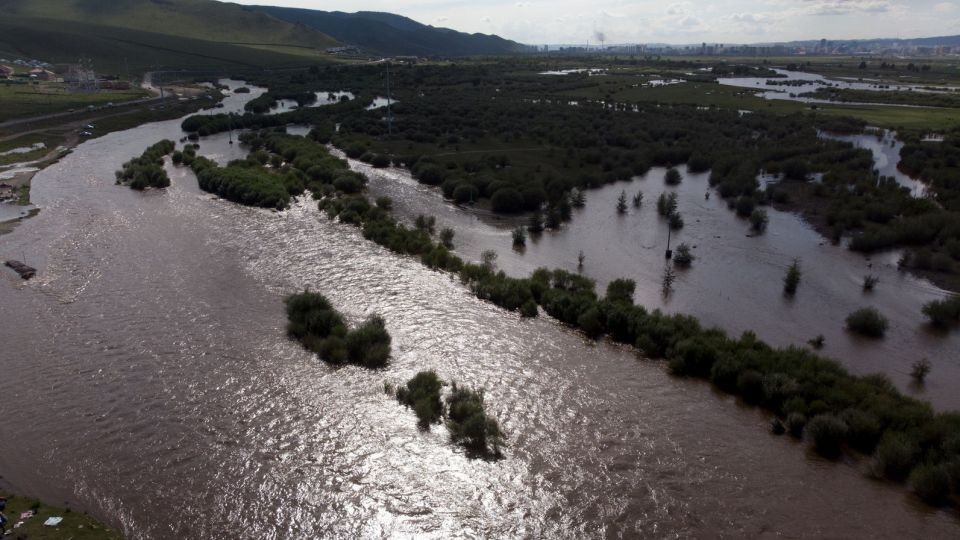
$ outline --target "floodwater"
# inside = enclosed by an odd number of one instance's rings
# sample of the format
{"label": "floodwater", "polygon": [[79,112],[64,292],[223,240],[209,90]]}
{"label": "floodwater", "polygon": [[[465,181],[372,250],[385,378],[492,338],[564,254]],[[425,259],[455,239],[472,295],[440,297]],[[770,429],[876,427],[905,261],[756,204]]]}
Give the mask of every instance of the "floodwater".
{"label": "floodwater", "polygon": [[[829,464],[807,454],[799,443],[767,434],[769,418],[698,382],[671,378],[662,366],[615,346],[591,343],[548,319],[524,320],[474,298],[456,280],[365,241],[356,229],[327,221],[307,197],[283,213],[243,207],[201,193],[190,170],[170,168],[171,188],[140,193],[114,185],[113,170],[159,138],[180,139],[179,120],[146,125],[87,142],[35,177],[33,199],[44,211],[0,240],[0,258],[22,254],[40,274],[26,283],[9,272],[0,273],[0,418],[0,469],[5,487],[93,513],[133,538],[429,538],[782,537],[955,538],[960,522],[954,512],[927,510],[902,489],[866,480],[856,463]],[[402,382],[421,369],[436,369],[442,377],[485,388],[489,407],[510,436],[506,459],[499,462],[471,461],[448,443],[443,427],[419,433],[413,415],[382,392],[383,381]],[[283,296],[307,287],[323,292],[353,322],[381,312],[394,339],[392,364],[383,371],[328,367],[284,336]],[[240,150],[220,137],[200,140],[200,153],[225,161]],[[242,108],[242,95],[227,97],[227,110]]]}
{"label": "floodwater", "polygon": [[875,169],[881,176],[893,178],[899,185],[910,190],[911,196],[918,198],[925,197],[928,191],[926,184],[920,180],[913,178],[899,170],[900,153],[905,144],[896,137],[895,131],[875,129],[872,133],[845,135],[821,132],[820,137],[848,142],[859,148],[868,149],[873,155]]}
{"label": "floodwater", "polygon": [[[525,218],[505,218],[443,202],[439,190],[417,184],[404,169],[378,170],[353,159],[350,164],[370,176],[372,193],[393,197],[396,212],[411,221],[420,213],[437,216],[437,230],[448,226],[455,230],[455,252],[468,259],[478,261],[483,250],[497,251],[499,267],[515,277],[528,277],[538,266],[578,271],[578,255],[582,251],[585,257],[583,273],[597,281],[600,293],[612,279],[629,278],[638,282],[634,301],[649,308],[697,316],[705,325],[721,327],[734,336],[751,329],[772,345],[803,345],[820,334],[826,338],[822,353],[839,360],[856,374],[885,372],[903,392],[928,400],[943,409],[960,409],[960,334],[932,332],[921,310],[926,302],[947,297],[948,293],[897,268],[900,253],[895,251],[867,257],[833,245],[797,215],[768,208],[769,226],[763,235],[752,234],[748,221],[737,217],[708,185],[709,173],[691,174],[681,169],[684,179],[676,188],[664,185],[664,168],[654,168],[645,176],[588,191],[586,208],[574,211],[573,220],[557,232],[545,232],[539,239],[529,238],[523,251],[512,249],[512,228],[526,223]],[[663,294],[668,225],[656,212],[656,199],[663,192],[676,192],[685,227],[671,236],[673,248],[682,242],[691,246],[696,259],[689,270],[677,270],[671,293]],[[891,321],[885,340],[869,340],[845,331],[845,317],[861,307],[875,307]],[[803,275],[797,295],[791,299],[782,294],[784,274],[794,259],[800,259]],[[913,384],[910,375],[912,364],[925,357],[932,362],[934,373],[923,387]],[[645,195],[640,209],[630,206],[626,215],[618,215],[615,209],[620,192],[625,192],[629,203],[638,191]],[[868,274],[880,278],[874,292],[864,292],[861,285]]]}
{"label": "floodwater", "polygon": [[[820,88],[826,88],[879,91],[908,91],[934,93],[943,93],[949,89],[938,89],[923,85],[895,84],[884,84],[862,80],[858,81],[847,79],[828,79],[818,74],[778,69],[774,69],[781,77],[770,78],[760,77],[733,77],[719,78],[718,82],[723,85],[754,89],[758,91],[757,96],[775,100],[779,99],[809,103],[834,103],[828,100],[799,96],[804,93],[813,92]],[[849,105],[863,104],[855,102],[843,102]],[[786,81],[793,84],[785,85]],[[896,105],[901,107],[910,105]]]}

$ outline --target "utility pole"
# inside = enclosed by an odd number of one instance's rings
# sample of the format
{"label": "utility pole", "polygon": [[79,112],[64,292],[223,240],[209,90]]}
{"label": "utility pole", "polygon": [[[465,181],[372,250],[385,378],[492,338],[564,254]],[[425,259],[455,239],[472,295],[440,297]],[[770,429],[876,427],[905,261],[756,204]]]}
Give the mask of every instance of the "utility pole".
{"label": "utility pole", "polygon": [[668,260],[672,259],[672,251],[670,247],[671,241],[672,232],[672,228],[668,226],[668,237],[667,248],[665,254],[665,258]]}
{"label": "utility pole", "polygon": [[386,73],[387,95],[387,102],[388,124],[388,133],[392,138],[392,117],[391,100],[392,102],[390,83],[390,63],[388,59],[386,67],[387,67]]}

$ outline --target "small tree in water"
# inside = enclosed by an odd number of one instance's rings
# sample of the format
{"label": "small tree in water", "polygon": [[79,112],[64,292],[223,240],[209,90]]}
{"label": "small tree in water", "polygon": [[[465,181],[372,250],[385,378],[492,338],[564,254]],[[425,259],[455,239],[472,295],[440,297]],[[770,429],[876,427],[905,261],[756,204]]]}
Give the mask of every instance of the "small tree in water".
{"label": "small tree in water", "polygon": [[518,248],[526,246],[526,233],[523,227],[516,227],[512,233],[513,242],[513,246]]}
{"label": "small tree in water", "polygon": [[492,250],[487,250],[481,253],[481,265],[491,271],[495,270],[496,266],[496,261],[498,257],[497,253]]}
{"label": "small tree in water", "polygon": [[644,195],[642,192],[638,192],[634,195],[633,200],[633,205],[635,208],[639,208],[642,204],[643,199]]}
{"label": "small tree in water", "polygon": [[658,214],[663,217],[668,217],[676,212],[678,203],[676,202],[678,197],[676,193],[662,193],[657,200],[657,206]]}
{"label": "small tree in water", "polygon": [[795,294],[801,279],[801,272],[799,259],[794,259],[787,271],[787,273],[784,279],[784,291],[788,296],[792,296]]}
{"label": "small tree in water", "polygon": [[578,271],[582,272],[585,260],[585,255],[583,251],[581,250],[578,255]]}
{"label": "small tree in water", "polygon": [[684,221],[682,217],[678,212],[673,212],[669,217],[669,227],[673,230],[681,230],[684,226]]}
{"label": "small tree in water", "polygon": [[571,203],[574,208],[584,208],[586,199],[584,191],[581,189],[574,189],[571,195]]}
{"label": "small tree in water", "polygon": [[627,197],[625,191],[622,191],[618,199],[617,205],[616,207],[618,214],[624,214],[627,209]]}
{"label": "small tree in water", "polygon": [[689,268],[696,257],[692,253],[689,245],[685,243],[681,243],[676,249],[673,259],[675,265],[681,268]]}
{"label": "small tree in water", "polygon": [[756,209],[752,211],[749,218],[751,225],[751,227],[755,232],[760,233],[766,230],[768,223],[768,216],[766,211],[762,209]]}
{"label": "small tree in water", "polygon": [[665,177],[665,184],[673,186],[678,185],[682,182],[682,177],[680,173],[675,168],[671,168],[666,171]]}
{"label": "small tree in water", "polygon": [[544,228],[544,220],[542,212],[538,210],[530,216],[527,228],[530,233],[535,234],[539,234],[543,232]]}
{"label": "small tree in water", "polygon": [[928,375],[932,368],[930,361],[928,359],[924,358],[912,364],[911,376],[918,384],[923,384],[927,375]]}
{"label": "small tree in water", "polygon": [[453,239],[455,235],[455,231],[451,228],[448,227],[441,230],[440,237],[441,242],[444,247],[448,249],[453,249]]}

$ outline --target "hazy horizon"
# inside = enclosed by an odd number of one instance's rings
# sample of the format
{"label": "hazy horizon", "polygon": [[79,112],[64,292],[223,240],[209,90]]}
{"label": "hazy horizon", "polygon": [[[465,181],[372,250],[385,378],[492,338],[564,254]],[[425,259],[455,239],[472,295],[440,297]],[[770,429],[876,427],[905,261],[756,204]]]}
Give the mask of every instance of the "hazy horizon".
{"label": "hazy horizon", "polygon": [[399,3],[382,0],[362,0],[346,5],[328,0],[234,0],[238,4],[279,6],[332,11],[382,11],[406,16],[425,24],[448,27],[462,32],[493,34],[527,44],[575,44],[598,43],[601,37],[608,43],[753,43],[824,39],[916,38],[960,34],[960,1],[924,0],[911,1],[881,0],[775,0],[760,1],[720,0],[701,5],[690,2],[672,2],[605,0],[594,2],[575,0],[544,1],[540,0],[496,0],[482,4],[457,0],[416,0]]}

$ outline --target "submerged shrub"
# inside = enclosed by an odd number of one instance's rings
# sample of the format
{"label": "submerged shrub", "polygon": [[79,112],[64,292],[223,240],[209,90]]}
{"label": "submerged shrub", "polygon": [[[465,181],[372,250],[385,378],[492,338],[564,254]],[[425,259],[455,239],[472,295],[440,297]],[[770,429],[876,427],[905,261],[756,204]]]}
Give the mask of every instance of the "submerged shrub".
{"label": "submerged shrub", "polygon": [[808,435],[811,437],[813,446],[817,453],[828,458],[835,458],[840,455],[843,443],[848,431],[846,423],[839,418],[833,415],[826,414],[816,416],[808,423],[806,427]]}
{"label": "submerged shrub", "polygon": [[950,475],[945,466],[924,464],[916,467],[910,475],[909,480],[909,484],[912,490],[921,498],[929,504],[937,506],[945,504],[948,500],[951,489],[951,480]]}
{"label": "submerged shrub", "polygon": [[882,433],[882,427],[879,419],[874,414],[858,409],[848,409],[843,413],[842,417],[847,426],[847,442],[849,446],[863,453],[868,454],[874,451]]}
{"label": "submerged shrub", "polygon": [[928,303],[923,306],[923,314],[927,316],[932,325],[943,328],[960,321],[960,296],[956,296],[945,300],[933,301]]}
{"label": "submerged shrub", "polygon": [[692,253],[690,246],[685,243],[681,243],[676,249],[673,259],[675,265],[681,268],[689,268],[696,257]]}
{"label": "submerged shrub", "polygon": [[788,414],[786,421],[786,426],[789,432],[793,437],[800,438],[802,435],[807,423],[806,415],[796,412]]}
{"label": "submerged shrub", "polygon": [[348,331],[343,318],[323,295],[309,291],[292,295],[285,299],[288,322],[288,334],[299,340],[304,347],[320,356],[323,360],[333,364],[351,363],[369,368],[376,368],[384,366],[389,358],[391,338],[387,332],[382,318],[375,315],[352,331]]}
{"label": "submerged shrub", "polygon": [[784,291],[788,296],[792,296],[796,293],[801,277],[800,263],[798,259],[794,259],[787,271],[787,273],[784,279]]}
{"label": "submerged shrub", "polygon": [[846,322],[847,329],[855,333],[872,338],[882,338],[887,330],[888,322],[875,308],[863,308],[852,313],[847,317]]}
{"label": "submerged shrub", "polygon": [[484,406],[483,393],[469,388],[459,386],[453,382],[451,394],[447,397],[448,417],[448,428],[453,442],[464,447],[469,451],[481,456],[497,458],[502,455],[501,448],[504,443],[504,435],[495,419],[487,415]]}
{"label": "submerged shrub", "polygon": [[917,443],[904,433],[900,432],[888,432],[880,442],[875,453],[875,463],[879,473],[890,478],[899,479],[905,478],[914,466],[920,453],[920,449]]}
{"label": "submerged shrub", "polygon": [[419,372],[404,385],[396,390],[396,399],[401,403],[413,409],[418,418],[420,427],[424,429],[429,429],[430,425],[441,422],[444,411],[444,406],[440,396],[443,383],[433,370]]}
{"label": "submerged shrub", "polygon": [[390,353],[391,338],[385,327],[385,319],[375,314],[355,329],[348,332],[345,341],[350,363],[369,368],[379,368],[385,366],[388,360]]}

